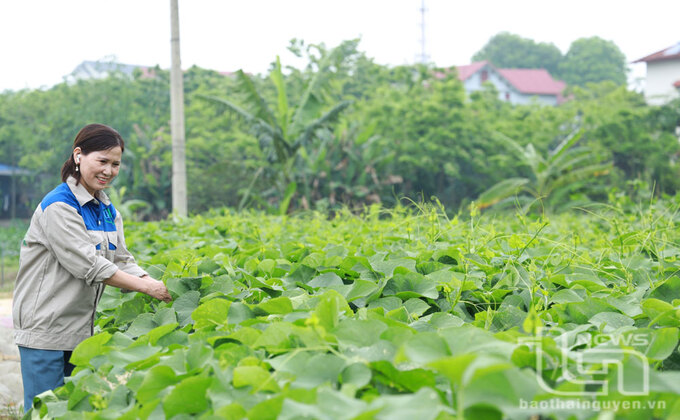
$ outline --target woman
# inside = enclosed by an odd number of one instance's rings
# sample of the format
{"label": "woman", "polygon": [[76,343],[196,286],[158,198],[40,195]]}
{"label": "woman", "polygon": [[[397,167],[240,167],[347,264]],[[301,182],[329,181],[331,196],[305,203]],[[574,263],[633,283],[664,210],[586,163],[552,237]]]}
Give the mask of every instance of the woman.
{"label": "woman", "polygon": [[101,124],[90,124],[81,129],[75,139],[71,156],[63,165],[61,174],[63,183],[45,196],[35,211],[21,247],[20,262],[13,299],[14,339],[19,347],[23,382],[25,411],[31,408],[34,396],[64,384],[64,376],[69,376],[74,366],[69,363],[71,352],[79,343],[93,334],[96,307],[106,285],[137,291],[167,302],[172,300],[164,284],[152,278],[138,266],[126,248],[121,217],[103,191],[118,174],[125,142],[116,130]]}

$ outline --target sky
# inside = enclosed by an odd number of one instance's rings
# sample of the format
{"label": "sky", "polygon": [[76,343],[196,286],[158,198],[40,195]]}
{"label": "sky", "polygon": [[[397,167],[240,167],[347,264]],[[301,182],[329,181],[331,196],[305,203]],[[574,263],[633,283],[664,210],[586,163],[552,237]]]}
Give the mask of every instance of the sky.
{"label": "sky", "polygon": [[[243,70],[255,74],[265,73],[278,54],[284,66],[297,64],[286,48],[292,38],[333,47],[344,40],[360,38],[359,49],[378,64],[391,65],[413,64],[422,53],[423,0],[179,0],[181,56],[182,68],[194,66],[221,71]],[[0,0],[0,92],[7,90],[46,88],[60,82],[84,60],[113,60],[125,64],[170,67],[170,0]],[[680,33],[677,29],[680,12],[679,0],[424,0],[424,47],[430,62],[440,67],[469,64],[472,56],[484,46],[492,36],[504,31],[539,42],[553,43],[565,54],[575,39],[596,36],[614,42],[630,62],[680,42]],[[630,80],[645,76],[645,64],[631,64]]]}

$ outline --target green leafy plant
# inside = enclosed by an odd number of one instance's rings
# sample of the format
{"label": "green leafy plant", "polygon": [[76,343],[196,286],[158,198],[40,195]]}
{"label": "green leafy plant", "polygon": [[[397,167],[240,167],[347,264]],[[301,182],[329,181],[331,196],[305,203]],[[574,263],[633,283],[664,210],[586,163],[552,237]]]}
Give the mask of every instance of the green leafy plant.
{"label": "green leafy plant", "polygon": [[[254,212],[215,212],[183,220],[127,225],[128,245],[151,274],[165,282],[175,301],[166,303],[107,287],[99,307],[94,336],[79,344],[70,360],[78,367],[63,387],[40,395],[31,415],[48,419],[83,416],[126,418],[209,416],[236,418],[405,418],[522,419],[535,415],[556,419],[566,415],[597,419],[598,411],[586,409],[537,409],[527,405],[559,397],[572,405],[624,400],[638,401],[640,409],[632,413],[621,405],[610,409],[620,418],[668,418],[680,400],[676,383],[679,334],[677,264],[680,246],[669,237],[677,236],[677,202],[657,203],[640,215],[605,206],[582,214],[565,213],[547,218],[471,215],[448,218],[440,206],[399,207],[391,212],[374,205],[360,215],[340,211],[329,221],[325,214],[310,212],[302,216],[269,216]],[[632,397],[624,392],[639,389],[645,377],[653,387]]]}
{"label": "green leafy plant", "polygon": [[497,204],[520,193],[525,193],[529,196],[520,195],[516,198],[522,206],[522,211],[526,213],[533,205],[540,204],[543,208],[554,209],[556,205],[564,202],[567,195],[587,188],[589,182],[592,178],[606,174],[612,166],[608,163],[602,163],[589,147],[578,145],[583,130],[576,130],[562,140],[555,148],[548,152],[546,156],[542,156],[531,143],[523,147],[513,140],[499,133],[495,136],[530,172],[528,176],[508,178],[496,184],[480,195],[477,200],[478,205],[483,208]]}

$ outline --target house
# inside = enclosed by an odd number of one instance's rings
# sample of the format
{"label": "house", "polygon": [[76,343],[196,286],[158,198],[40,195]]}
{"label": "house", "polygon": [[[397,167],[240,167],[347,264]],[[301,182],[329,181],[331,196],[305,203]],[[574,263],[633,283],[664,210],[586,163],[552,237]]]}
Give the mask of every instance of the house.
{"label": "house", "polygon": [[488,82],[494,85],[499,93],[499,99],[515,104],[526,104],[536,101],[540,103],[554,106],[561,104],[564,100],[562,93],[566,86],[565,82],[553,79],[551,75],[544,69],[497,69],[487,61],[481,61],[469,65],[457,66],[458,77],[463,83],[466,91],[470,93],[482,89],[483,82]]}
{"label": "house", "polygon": [[154,77],[154,71],[152,67],[143,66],[118,63],[111,61],[82,61],[66,78],[67,81],[71,82],[83,79],[100,79],[105,78],[112,74],[117,73],[122,74],[128,77],[132,78],[136,69],[140,69],[142,73],[141,77]]}
{"label": "house", "polygon": [[[140,78],[154,78],[156,75],[156,67],[118,63],[113,61],[82,61],[65,79],[69,82],[74,82],[78,80],[98,79],[102,79],[114,74],[120,74],[132,78],[136,70],[140,69]],[[236,73],[228,71],[219,71],[218,74],[227,77],[235,77]]]}
{"label": "house", "polygon": [[646,63],[645,99],[649,105],[662,105],[676,98],[680,97],[680,42],[672,46],[656,52],[634,61],[634,63]]}

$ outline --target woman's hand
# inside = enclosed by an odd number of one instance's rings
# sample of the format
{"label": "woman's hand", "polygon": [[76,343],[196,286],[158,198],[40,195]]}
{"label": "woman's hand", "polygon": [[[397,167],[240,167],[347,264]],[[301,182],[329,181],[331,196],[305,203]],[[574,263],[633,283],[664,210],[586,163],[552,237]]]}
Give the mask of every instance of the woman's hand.
{"label": "woman's hand", "polygon": [[140,292],[165,302],[170,302],[172,298],[163,282],[146,275],[139,277],[126,273],[119,269],[113,276],[104,282],[106,284],[124,289]]}
{"label": "woman's hand", "polygon": [[168,302],[172,301],[172,298],[167,288],[163,282],[155,279],[147,275],[145,275],[139,278],[145,282],[145,288],[142,292],[152,297],[163,301]]}

